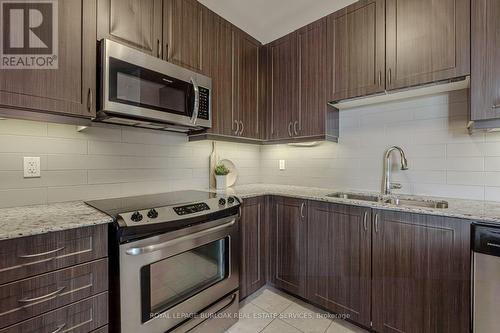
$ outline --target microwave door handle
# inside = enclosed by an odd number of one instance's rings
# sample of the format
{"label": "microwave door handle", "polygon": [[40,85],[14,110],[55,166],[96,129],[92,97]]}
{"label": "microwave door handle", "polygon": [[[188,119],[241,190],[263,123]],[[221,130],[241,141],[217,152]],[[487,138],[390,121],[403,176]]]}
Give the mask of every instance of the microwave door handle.
{"label": "microwave door handle", "polygon": [[193,78],[191,78],[191,83],[192,83],[195,95],[194,106],[193,113],[190,121],[194,126],[197,120],[199,111],[200,95],[199,88],[195,79]]}

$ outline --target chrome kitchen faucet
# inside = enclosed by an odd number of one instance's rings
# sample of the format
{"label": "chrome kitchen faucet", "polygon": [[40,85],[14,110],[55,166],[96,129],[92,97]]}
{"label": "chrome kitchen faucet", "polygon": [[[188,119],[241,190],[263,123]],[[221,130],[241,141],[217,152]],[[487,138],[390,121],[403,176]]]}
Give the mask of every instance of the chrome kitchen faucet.
{"label": "chrome kitchen faucet", "polygon": [[399,183],[393,183],[390,181],[391,175],[391,165],[390,163],[391,153],[396,150],[399,151],[401,160],[401,170],[408,170],[408,165],[406,157],[403,149],[397,146],[393,146],[388,149],[385,153],[384,160],[384,171],[382,189],[382,195],[390,195],[393,189],[401,189],[402,185]]}

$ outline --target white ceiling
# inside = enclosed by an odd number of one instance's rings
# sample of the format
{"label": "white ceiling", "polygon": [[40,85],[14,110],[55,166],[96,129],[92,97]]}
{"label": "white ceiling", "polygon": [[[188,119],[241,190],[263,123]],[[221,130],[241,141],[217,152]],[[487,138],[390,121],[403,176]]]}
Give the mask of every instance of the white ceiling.
{"label": "white ceiling", "polygon": [[293,31],[352,3],[356,2],[356,0],[198,0],[204,5],[221,16],[263,43],[265,44],[285,35]]}

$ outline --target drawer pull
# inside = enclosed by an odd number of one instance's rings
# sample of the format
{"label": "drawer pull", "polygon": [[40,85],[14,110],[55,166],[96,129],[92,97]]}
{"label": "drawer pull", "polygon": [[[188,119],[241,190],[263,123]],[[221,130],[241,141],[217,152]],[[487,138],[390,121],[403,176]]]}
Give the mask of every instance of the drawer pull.
{"label": "drawer pull", "polygon": [[66,247],[59,247],[61,248],[57,248],[57,249],[45,252],[36,254],[24,255],[20,255],[17,257],[22,258],[34,258],[44,256],[58,252],[64,249]]}
{"label": "drawer pull", "polygon": [[40,301],[49,298],[54,297],[61,293],[65,288],[66,287],[62,287],[57,290],[51,293],[47,294],[46,295],[34,298],[26,298],[18,300],[18,302],[23,303],[28,303]]}
{"label": "drawer pull", "polygon": [[500,248],[500,244],[497,244],[488,242],[487,245],[491,247],[493,247]]}
{"label": "drawer pull", "polygon": [[57,329],[50,333],[57,333],[61,331],[66,325],[66,323],[63,324],[59,326],[58,327]]}

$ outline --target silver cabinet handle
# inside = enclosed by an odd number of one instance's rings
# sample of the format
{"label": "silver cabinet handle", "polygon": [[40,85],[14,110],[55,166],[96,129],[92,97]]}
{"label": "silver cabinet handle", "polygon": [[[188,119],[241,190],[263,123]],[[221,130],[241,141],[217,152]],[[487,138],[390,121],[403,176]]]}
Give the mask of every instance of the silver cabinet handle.
{"label": "silver cabinet handle", "polygon": [[51,254],[53,254],[60,251],[64,249],[66,247],[61,247],[56,249],[41,253],[25,255],[18,255],[18,258],[35,258],[48,255]]}
{"label": "silver cabinet handle", "polygon": [[388,70],[388,85],[391,86],[392,84],[392,70],[390,67]]}
{"label": "silver cabinet handle", "polygon": [[363,222],[364,230],[367,231],[368,229],[368,220],[367,222],[368,213],[366,210],[364,213]]}
{"label": "silver cabinet handle", "polygon": [[191,78],[191,83],[192,83],[195,95],[194,106],[193,113],[190,121],[194,126],[197,120],[199,111],[200,95],[199,88],[195,79],[193,78]]}
{"label": "silver cabinet handle", "polygon": [[50,333],[57,333],[61,331],[66,325],[66,323],[63,324],[57,327],[57,329]]}
{"label": "silver cabinet handle", "polygon": [[234,120],[234,122],[236,125],[235,135],[239,135],[239,131],[240,123],[236,120]]}
{"label": "silver cabinet handle", "polygon": [[240,121],[241,127],[241,131],[240,129],[239,135],[242,135],[244,131],[244,125],[242,121]]}
{"label": "silver cabinet handle", "polygon": [[379,214],[376,214],[375,217],[375,232],[378,233],[379,231]]}
{"label": "silver cabinet handle", "polygon": [[500,108],[500,104],[495,104],[491,107],[494,109],[496,109]]}
{"label": "silver cabinet handle", "polygon": [[160,58],[161,58],[161,48],[162,50],[161,44],[159,39],[157,39],[157,57]]}
{"label": "silver cabinet handle", "polygon": [[141,247],[134,247],[126,250],[127,255],[135,256],[148,253],[155,252],[170,246],[191,240],[217,231],[225,229],[232,226],[236,223],[236,219],[232,219],[230,222],[208,229],[200,231],[196,233],[188,235],[171,240],[161,243],[152,244],[147,246]]}
{"label": "silver cabinet handle", "polygon": [[298,134],[298,128],[297,130],[298,126],[298,121],[295,121],[293,127],[294,133],[296,137]]}
{"label": "silver cabinet handle", "polygon": [[492,247],[500,248],[500,244],[497,244],[488,242],[487,245],[487,246]]}
{"label": "silver cabinet handle", "polygon": [[304,213],[305,203],[304,201],[301,205],[300,210],[300,216],[303,220],[305,218]]}
{"label": "silver cabinet handle", "polygon": [[29,298],[19,299],[18,302],[23,303],[28,303],[40,301],[48,298],[52,298],[56,296],[62,292],[65,288],[66,287],[62,287],[57,290],[51,293],[47,294],[46,295],[34,298]]}
{"label": "silver cabinet handle", "polygon": [[169,59],[169,45],[167,42],[165,45],[166,48],[165,53],[165,60],[168,61]]}
{"label": "silver cabinet handle", "polygon": [[380,88],[382,85],[382,72],[380,69],[378,77],[378,82]]}
{"label": "silver cabinet handle", "polygon": [[288,126],[288,133],[291,138],[292,136],[292,122],[290,122]]}

